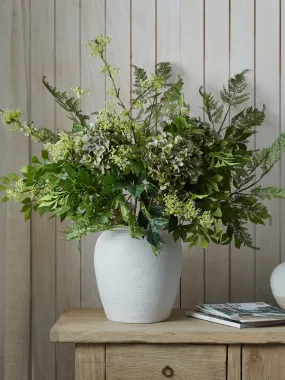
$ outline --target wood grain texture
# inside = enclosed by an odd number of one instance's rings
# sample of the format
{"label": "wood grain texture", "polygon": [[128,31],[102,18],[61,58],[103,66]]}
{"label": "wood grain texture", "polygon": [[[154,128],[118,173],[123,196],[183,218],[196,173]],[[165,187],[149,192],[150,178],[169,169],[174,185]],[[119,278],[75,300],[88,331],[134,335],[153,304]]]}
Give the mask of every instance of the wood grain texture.
{"label": "wood grain texture", "polygon": [[[181,0],[181,74],[184,80],[184,91],[185,99],[191,106],[191,111],[192,115],[203,117],[201,97],[199,93],[199,88],[204,84],[204,21],[204,9],[203,2],[199,0],[190,1],[186,0]],[[198,303],[204,303],[204,251],[201,247],[196,247],[189,249],[187,244],[183,244],[183,266],[181,280],[181,307],[193,307]]]}
{"label": "wood grain texture", "polygon": [[[0,35],[0,49],[2,53],[0,56],[0,74],[1,78],[0,95],[0,101],[1,107],[5,108],[9,106],[10,88],[10,70],[9,63],[10,40],[9,36],[11,27],[9,22],[10,20],[10,8],[7,6],[8,2],[2,2],[0,5],[0,22],[4,30]],[[6,204],[1,203],[0,208],[0,286],[0,378],[4,378],[4,292],[5,261],[6,241],[6,220],[7,222]],[[6,126],[4,126],[0,121],[0,175],[4,175],[8,171],[7,162],[7,141],[9,132]]]}
{"label": "wood grain texture", "polygon": [[132,43],[131,47],[132,57],[132,63],[137,66],[142,67],[149,72],[153,72],[155,64],[156,48],[156,38],[155,29],[156,23],[155,4],[155,0],[147,0],[143,1],[137,0],[132,0],[132,14],[131,18],[132,22],[131,26],[132,32]]}
{"label": "wood grain texture", "polygon": [[[32,372],[32,378],[37,379],[46,380],[55,379],[55,346],[50,344],[48,340],[49,331],[55,320],[55,240],[56,238],[55,219],[48,220],[48,216],[39,217],[37,214],[32,214],[32,229],[31,233],[32,245],[32,329],[31,355],[33,359]],[[36,127],[40,128],[44,126],[54,131],[54,100],[42,84],[42,78],[45,74],[52,84],[55,78],[54,71],[54,0],[31,0],[31,103],[31,112]],[[41,158],[41,153],[42,145],[34,141],[31,146],[31,156],[36,156]],[[40,23],[41,27],[37,28]]]}
{"label": "wood grain texture", "polygon": [[124,324],[111,322],[107,320],[102,309],[82,309],[71,309],[62,314],[56,323],[52,328],[50,338],[52,342],[113,343],[203,343],[215,344],[280,343],[285,343],[285,327],[283,326],[255,329],[254,328],[241,330],[192,318],[186,317],[183,309],[174,309],[169,321],[151,324]]}
{"label": "wood grain texture", "polygon": [[[254,0],[231,0],[230,19],[230,77],[246,69],[251,70],[247,75],[248,87],[247,91],[251,96],[250,101],[241,105],[239,109],[233,109],[230,116],[232,117],[238,112],[245,107],[254,106],[254,14]],[[230,302],[250,302],[255,299],[255,251],[250,248],[242,246],[239,250],[232,243],[230,254]],[[249,223],[248,226],[249,231],[255,240],[255,227]],[[251,142],[251,148],[254,149],[254,137]],[[241,29],[241,23],[243,26]]]}
{"label": "wood grain texture", "polygon": [[106,352],[107,380],[131,380],[135,379],[140,380],[165,379],[166,377],[163,373],[163,369],[167,366],[173,370],[175,379],[182,380],[191,380],[195,378],[199,378],[199,380],[220,380],[226,378],[226,346],[210,346],[197,345],[193,346],[185,345],[166,346],[158,345],[107,345]]}
{"label": "wood grain texture", "polygon": [[[279,40],[280,36],[279,19],[279,0],[273,0],[269,2],[265,0],[261,0],[256,3],[256,105],[262,108],[262,104],[266,104],[266,119],[263,127],[256,136],[256,147],[261,148],[268,146],[279,136],[280,130],[279,109],[280,105],[279,98]],[[267,202],[269,212],[272,216],[273,220],[271,225],[261,226],[257,226],[256,232],[257,236],[256,244],[261,248],[256,254],[256,300],[271,303],[273,300],[269,282],[270,276],[273,270],[280,262],[280,200],[272,200]],[[280,182],[280,165],[278,162],[268,175],[259,183],[263,186],[278,186]],[[272,26],[268,32],[264,30],[264,24],[270,18]]]}
{"label": "wood grain texture", "polygon": [[262,346],[256,345],[258,346],[244,346],[242,355],[243,359],[242,366],[242,380],[267,380],[271,379],[278,380],[284,380],[285,376],[285,363],[284,359],[285,351],[285,345],[280,345]]}
{"label": "wood grain texture", "polygon": [[[205,79],[205,88],[207,92],[211,92],[215,97],[219,98],[219,93],[223,85],[227,83],[229,76],[229,0],[219,0],[213,1],[209,0],[205,0]],[[214,303],[227,302],[229,299],[229,247],[211,244],[205,253],[205,303]]]}
{"label": "wood grain texture", "polygon": [[[157,32],[157,40],[156,55],[157,63],[162,62],[170,62],[172,66],[172,80],[176,81],[181,72],[181,48],[180,44],[181,36],[181,0],[171,1],[173,0],[156,0],[157,2],[156,28]],[[181,307],[181,284],[173,307]]]}
{"label": "wood grain texture", "polygon": [[[106,57],[109,64],[116,68],[119,68],[119,73],[116,79],[117,86],[120,88],[120,96],[126,107],[129,105],[130,99],[130,89],[131,85],[130,80],[131,75],[130,60],[130,24],[130,11],[131,13],[130,4],[131,4],[130,0],[120,0],[120,3],[116,0],[108,0],[106,3],[106,35],[112,38],[112,43],[107,48],[106,53]],[[110,80],[107,80],[107,86],[110,87]]]}
{"label": "wood grain texture", "polygon": [[[281,94],[280,101],[281,101],[280,106],[280,128],[281,126],[280,132],[283,133],[285,132],[285,39],[281,37],[280,66],[280,96]],[[281,209],[280,228],[281,232],[280,241],[281,257],[281,262],[285,262],[285,236],[284,232],[285,220],[285,202],[281,202]],[[280,12],[281,10],[280,19],[281,23],[280,28],[280,36],[284,35],[285,27],[285,0],[281,0],[281,5]],[[280,183],[281,187],[285,188],[285,156],[283,155],[280,165]]]}
{"label": "wood grain texture", "polygon": [[227,373],[227,380],[241,380],[241,345],[228,345],[228,349],[227,354],[228,354],[227,363],[227,368],[228,366]]}
{"label": "wood grain texture", "polygon": [[[76,86],[80,85],[80,48],[79,31],[80,19],[79,0],[73,0],[69,1],[61,0],[56,0],[56,23],[55,27],[56,53],[55,67],[56,71],[56,85],[63,90],[70,89],[71,86]],[[66,308],[80,305],[80,278],[81,274],[80,261],[80,254],[77,241],[68,242],[62,239],[58,231],[56,241],[56,312],[57,316]],[[66,379],[70,380],[74,378],[74,346],[63,345],[56,348],[56,360],[57,380],[61,380]],[[70,130],[72,123],[66,116],[66,113],[60,107],[56,107],[55,111],[56,128]],[[57,220],[57,228],[61,230],[66,226]]]}
{"label": "wood grain texture", "polygon": [[[23,223],[23,217],[20,213],[20,205],[7,204],[5,270],[4,335],[4,379],[29,379],[30,312],[30,223]],[[9,83],[6,95],[9,107],[21,106],[23,113],[23,118],[28,118],[29,67],[28,67],[30,47],[25,28],[29,25],[29,12],[25,11],[26,2],[14,0],[1,2],[1,26],[7,22],[8,29],[3,31],[9,51],[7,65],[7,75]],[[24,162],[29,160],[29,141],[24,135],[7,133],[6,145],[6,160],[7,165],[5,169],[9,172],[18,172]]]}
{"label": "wood grain texture", "polygon": [[[100,73],[100,68],[102,65],[99,58],[91,57],[90,50],[85,47],[86,43],[101,34],[105,35],[105,0],[81,0],[81,87],[85,89],[89,89],[89,94],[83,97],[81,103],[83,112],[89,115],[95,111],[103,109],[105,105],[106,92],[105,83],[106,78],[105,74]],[[94,269],[94,248],[99,234],[93,234],[82,238],[81,251],[81,306],[100,307],[101,303],[100,297],[98,291]]]}
{"label": "wood grain texture", "polygon": [[105,380],[105,345],[96,345],[87,344],[83,345],[75,345],[75,380]]}

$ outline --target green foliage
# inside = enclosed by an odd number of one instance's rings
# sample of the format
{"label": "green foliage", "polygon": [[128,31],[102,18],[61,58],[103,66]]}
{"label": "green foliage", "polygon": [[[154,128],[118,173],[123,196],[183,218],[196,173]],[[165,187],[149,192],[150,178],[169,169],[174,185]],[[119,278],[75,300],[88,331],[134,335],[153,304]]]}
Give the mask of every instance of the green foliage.
{"label": "green foliage", "polygon": [[84,124],[87,118],[88,120],[88,116],[82,114],[82,112],[80,109],[80,102],[78,96],[77,98],[71,97],[68,96],[66,91],[62,92],[58,91],[56,87],[51,85],[47,80],[45,76],[41,79],[43,83],[46,88],[54,98],[57,103],[67,112],[71,114],[71,119],[75,121],[73,122],[78,122]]}
{"label": "green foliage", "polygon": [[152,246],[154,253],[158,255],[163,243],[160,236],[161,229],[167,229],[176,241],[181,239],[192,247],[199,244],[206,249],[211,241],[217,244],[230,244],[233,240],[237,249],[244,245],[254,248],[254,243],[246,228],[248,222],[263,224],[271,218],[262,200],[276,198],[285,198],[285,190],[274,187],[262,187],[258,184],[280,159],[285,149],[285,133],[270,146],[253,152],[248,145],[249,139],[262,126],[265,116],[265,107],[261,110],[251,107],[244,108],[233,117],[228,124],[231,107],[236,107],[250,99],[246,90],[246,70],[230,79],[220,94],[220,99],[215,99],[211,93],[199,88],[207,121],[193,116],[183,94],[183,78],[172,79],[171,64],[163,62],[156,65],[153,73],[148,73],[142,68],[133,65],[133,93],[131,104],[125,105],[120,96],[120,90],[116,84],[117,69],[109,65],[105,57],[105,49],[111,39],[100,36],[88,43],[92,55],[100,58],[103,65],[100,71],[109,77],[112,86],[108,91],[109,100],[104,109],[96,113],[95,123],[90,122],[80,109],[80,99],[87,91],[77,87],[72,88],[77,97],[69,97],[66,92],[60,92],[43,77],[43,84],[74,122],[72,132],[62,131],[55,134],[47,129],[36,129],[33,124],[23,123],[20,109],[0,111],[2,121],[13,129],[21,131],[44,144],[41,158],[33,157],[30,164],[22,168],[21,176],[11,173],[0,178],[0,191],[4,191],[3,202],[14,200],[21,202],[25,220],[30,219],[32,211],[57,217],[62,221],[69,218],[72,222],[67,229],[67,239],[77,239],[89,233],[122,227],[128,228],[132,237],[146,239]]}
{"label": "green foliage", "polygon": [[227,88],[225,85],[224,87],[220,94],[221,98],[223,102],[235,107],[249,100],[249,94],[245,92],[247,85],[245,74],[247,74],[248,70],[245,70],[240,73],[237,74],[233,77],[229,79]]}

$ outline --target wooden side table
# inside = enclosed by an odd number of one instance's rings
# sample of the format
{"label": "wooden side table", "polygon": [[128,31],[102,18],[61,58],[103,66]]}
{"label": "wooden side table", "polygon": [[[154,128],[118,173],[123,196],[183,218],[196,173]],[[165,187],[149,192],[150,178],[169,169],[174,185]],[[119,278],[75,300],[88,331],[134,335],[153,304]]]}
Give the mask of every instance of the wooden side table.
{"label": "wooden side table", "polygon": [[285,380],[285,326],[241,330],[221,325],[185,317],[183,310],[174,310],[169,321],[155,324],[121,324],[108,321],[102,309],[73,309],[62,314],[51,330],[51,342],[75,342],[75,380],[161,380],[169,378],[180,380]]}

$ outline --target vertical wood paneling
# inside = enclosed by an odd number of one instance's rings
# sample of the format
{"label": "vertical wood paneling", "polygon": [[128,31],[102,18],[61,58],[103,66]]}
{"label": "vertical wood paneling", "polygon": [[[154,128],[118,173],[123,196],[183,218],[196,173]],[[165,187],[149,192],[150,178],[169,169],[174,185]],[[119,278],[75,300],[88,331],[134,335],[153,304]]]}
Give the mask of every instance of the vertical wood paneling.
{"label": "vertical wood paneling", "polygon": [[[56,22],[55,26],[56,56],[55,66],[56,70],[56,85],[62,89],[68,89],[72,86],[80,85],[80,43],[79,39],[80,35],[80,0],[74,0],[67,1],[63,0],[56,0]],[[56,312],[57,316],[65,309],[72,306],[80,306],[80,254],[77,241],[68,242],[61,239],[60,233],[57,233],[56,246]],[[74,345],[59,345],[56,350],[57,380],[70,379],[74,379]],[[71,121],[67,119],[64,111],[56,106],[55,118],[56,122],[56,127],[60,129],[71,129]],[[58,221],[57,226],[59,230],[65,228]]]}
{"label": "vertical wood paneling", "polygon": [[[223,85],[227,83],[229,75],[229,0],[219,0],[213,1],[209,0],[205,0],[205,83],[205,88],[218,98]],[[205,255],[205,300],[207,303],[222,302],[228,301],[229,297],[229,247],[211,244]]]}
{"label": "vertical wood paneling", "polygon": [[[55,379],[55,346],[49,342],[49,331],[55,320],[55,236],[56,232],[55,227],[55,219],[49,220],[47,216],[41,217],[33,213],[32,220],[32,308],[32,339],[31,354],[33,359],[32,372],[32,378],[37,379],[46,380]],[[35,126],[39,128],[43,126],[55,131],[54,124],[54,100],[42,84],[42,78],[45,74],[52,84],[55,78],[54,71],[54,0],[31,0],[31,113]],[[42,145],[34,141],[31,146],[31,156],[35,155],[41,158]]]}
{"label": "vertical wood paneling", "polygon": [[[285,133],[285,40],[284,36],[285,28],[285,0],[281,0],[280,5],[281,3],[281,10],[280,19],[281,23],[280,28],[281,43],[280,47],[281,47],[280,55],[281,61],[280,59],[281,68],[280,84],[281,96],[280,100],[281,114],[280,112],[281,133]],[[280,211],[281,209],[280,228],[280,236],[281,262],[285,262],[285,227],[284,229],[285,223],[285,202],[281,201],[281,206]],[[280,171],[281,179],[280,177],[281,183],[281,187],[285,187],[285,156],[282,157]]]}
{"label": "vertical wood paneling", "polygon": [[[30,223],[24,223],[20,211],[20,205],[7,204],[6,239],[5,270],[4,335],[4,379],[29,379],[30,310]],[[6,89],[4,104],[10,107],[20,106],[24,114],[23,118],[28,118],[28,102],[29,64],[29,42],[27,38],[28,32],[24,29],[29,26],[29,12],[24,7],[28,3],[17,0],[5,1],[1,3],[1,33],[4,33],[4,42],[9,48],[6,73],[9,85]],[[10,172],[18,172],[24,162],[29,162],[29,143],[27,138],[21,134],[8,133],[6,143],[6,170]],[[7,29],[2,27],[7,21]],[[4,52],[8,50],[4,48]]]}
{"label": "vertical wood paneling", "polygon": [[[191,115],[203,118],[203,112],[201,108],[202,104],[199,89],[203,84],[204,80],[204,6],[203,1],[195,0],[190,2],[187,0],[181,0],[181,73],[184,80],[184,91],[185,99],[191,106]],[[186,244],[183,244],[184,254],[183,266],[181,282],[181,307],[193,307],[198,303],[203,303],[204,299],[204,253],[202,248],[196,247],[189,249]]]}
{"label": "vertical wood paneling", "polygon": [[[106,5],[106,35],[112,39],[111,43],[107,48],[106,55],[108,63],[114,67],[119,68],[119,73],[116,82],[120,90],[120,97],[127,107],[130,101],[130,42],[130,0],[122,0],[119,2],[116,0],[107,0]],[[110,81],[107,81],[107,86],[110,86]]]}
{"label": "vertical wood paneling", "polygon": [[[256,145],[258,149],[269,145],[279,136],[280,129],[279,116],[279,39],[280,35],[279,20],[279,0],[273,0],[269,2],[265,0],[258,0],[256,3],[256,105],[261,108],[264,102],[267,108],[266,115],[266,120],[264,126],[256,136]],[[256,298],[258,301],[273,302],[269,281],[272,270],[276,267],[280,260],[280,200],[270,200],[268,204],[269,211],[273,218],[272,225],[262,226],[257,226],[257,245],[261,248],[256,254]],[[278,163],[260,184],[267,186],[279,185],[280,181],[280,164]],[[270,20],[271,27],[266,31],[263,25]]]}
{"label": "vertical wood paneling", "polygon": [[[181,0],[171,1],[173,0],[157,0],[157,63],[162,62],[170,62],[173,70],[172,80],[176,81],[178,76],[181,72],[181,47],[180,43],[181,39]],[[181,303],[180,294],[182,289],[179,289],[174,306],[175,307],[180,307]]]}
{"label": "vertical wood paneling", "polygon": [[[9,57],[11,25],[10,24],[10,8],[8,5],[8,1],[0,3],[0,20],[3,30],[0,36],[0,49],[2,53],[0,56],[0,74],[1,78],[0,95],[0,109],[9,107],[10,87],[10,82],[9,80],[10,76]],[[5,264],[6,236],[6,204],[1,204],[0,207],[0,283],[0,378],[4,378],[4,286]],[[6,126],[4,126],[0,121],[0,176],[8,171],[7,162],[7,141],[9,132]]]}
{"label": "vertical wood paneling", "polygon": [[[231,7],[230,18],[231,22],[230,35],[230,77],[246,69],[252,70],[246,75],[249,85],[247,89],[251,96],[250,102],[240,105],[240,108],[231,112],[231,118],[237,112],[246,107],[253,106],[254,100],[254,0],[231,0]],[[230,272],[231,276],[230,281],[230,302],[253,301],[255,298],[255,251],[250,248],[244,247],[237,249],[232,243],[231,250]],[[254,238],[255,230],[253,225],[249,224],[248,229]],[[254,149],[254,141],[251,141],[251,148]]]}
{"label": "vertical wood paneling", "polygon": [[[86,43],[97,36],[105,33],[105,0],[81,0],[81,87],[90,89],[89,95],[82,97],[82,108],[85,113],[89,115],[95,111],[103,109],[105,104],[105,76],[100,71],[101,63],[99,58],[91,57],[90,50],[85,47]],[[99,234],[93,234],[82,238],[82,243],[81,247],[82,251],[81,260],[81,306],[86,306],[100,307],[101,303],[96,282],[94,267],[94,248]]]}

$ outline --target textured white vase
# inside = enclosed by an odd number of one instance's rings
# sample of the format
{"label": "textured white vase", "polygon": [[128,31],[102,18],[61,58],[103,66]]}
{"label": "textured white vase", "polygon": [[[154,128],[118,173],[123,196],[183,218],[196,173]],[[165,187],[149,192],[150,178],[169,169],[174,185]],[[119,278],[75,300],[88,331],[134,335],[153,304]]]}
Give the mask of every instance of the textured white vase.
{"label": "textured white vase", "polygon": [[281,308],[285,309],[285,262],[280,264],[276,267],[272,273],[270,281],[271,289],[274,297],[276,301]]}
{"label": "textured white vase", "polygon": [[150,323],[162,321],[168,319],[175,300],[179,285],[182,267],[182,250],[180,242],[175,242],[170,234],[163,231],[161,235],[164,242],[160,254],[156,257],[152,251],[150,244],[144,239],[132,239],[127,230],[116,230],[114,231],[106,231],[101,234],[96,243],[94,257],[95,272],[100,296],[107,318],[115,322],[136,323]]}

